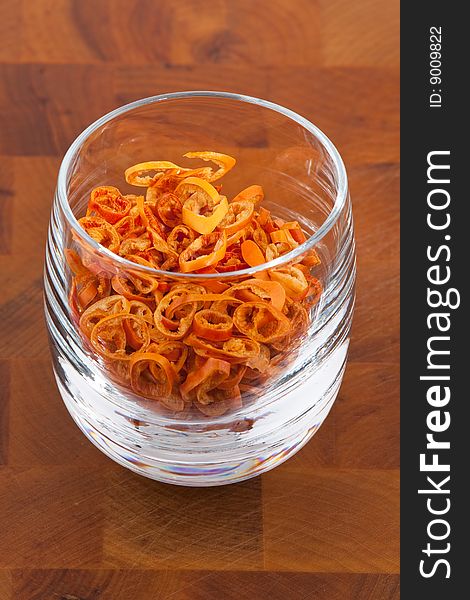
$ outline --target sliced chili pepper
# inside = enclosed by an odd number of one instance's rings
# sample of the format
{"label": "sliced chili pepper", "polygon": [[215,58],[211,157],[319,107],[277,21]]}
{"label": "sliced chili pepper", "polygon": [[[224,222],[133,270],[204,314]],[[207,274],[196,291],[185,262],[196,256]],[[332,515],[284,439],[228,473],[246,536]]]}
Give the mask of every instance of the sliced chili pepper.
{"label": "sliced chili pepper", "polygon": [[153,326],[154,324],[153,312],[148,305],[140,301],[136,300],[129,300],[129,308],[128,312],[137,316],[141,318]]}
{"label": "sliced chili pepper", "polygon": [[83,333],[89,338],[94,327],[100,320],[107,316],[110,316],[117,313],[128,313],[130,309],[130,303],[124,296],[118,295],[113,295],[98,301],[84,311],[80,318],[79,325]]}
{"label": "sliced chili pepper", "polygon": [[162,222],[169,227],[173,228],[180,224],[182,219],[182,205],[178,197],[172,193],[163,193],[158,199],[156,203],[156,210]]}
{"label": "sliced chili pepper", "polygon": [[100,217],[82,217],[78,222],[88,235],[101,245],[108,249],[112,252],[117,253],[120,245],[120,239],[119,235],[113,226],[104,219]]}
{"label": "sliced chili pepper", "polygon": [[136,205],[142,222],[153,239],[153,234],[157,235],[164,240],[165,237],[165,233],[163,225],[156,217],[149,205],[145,205],[143,196],[139,196],[136,202]]}
{"label": "sliced chili pepper", "polygon": [[83,311],[94,301],[97,301],[109,295],[110,289],[110,284],[109,279],[99,278],[91,273],[87,275],[77,275],[74,280],[73,285],[73,291],[78,309],[79,313]]}
{"label": "sliced chili pepper", "polygon": [[135,281],[128,275],[123,274],[114,276],[111,281],[112,286],[116,293],[121,295],[130,300],[136,300],[144,303],[152,307],[153,307],[155,301],[153,296],[145,296],[139,293],[135,285]]}
{"label": "sliced chili pepper", "polygon": [[195,306],[196,310],[200,310],[205,303],[221,301],[228,301],[236,303],[241,302],[236,298],[227,296],[226,294],[221,294],[207,293],[206,290],[203,294],[189,293],[182,295],[178,298],[166,309],[165,314],[168,318],[172,318],[182,306],[191,304]]}
{"label": "sliced chili pepper", "polygon": [[258,266],[266,262],[265,257],[257,244],[252,240],[245,240],[241,245],[241,252],[244,259],[247,264],[252,267]]}
{"label": "sliced chili pepper", "polygon": [[191,197],[195,196],[194,200],[197,200],[200,205],[200,210],[213,208],[214,205],[220,203],[220,196],[218,191],[206,180],[196,177],[187,177],[179,183],[175,190],[175,193],[183,204],[187,200]]}
{"label": "sliced chili pepper", "polygon": [[195,239],[179,256],[179,265],[182,272],[185,273],[191,272],[208,266],[215,265],[224,257],[226,249],[226,237],[225,232],[215,232],[203,235]]}
{"label": "sliced chili pepper", "polygon": [[[172,389],[175,378],[175,372],[169,361],[163,356],[159,354],[151,352],[137,352],[130,358],[130,377],[132,389],[138,394],[150,399],[162,401],[171,394]],[[181,411],[184,407],[184,403],[181,400]]]}
{"label": "sliced chili pepper", "polygon": [[270,232],[271,241],[274,243],[288,243],[290,244],[288,236],[288,230],[279,229],[274,231]]}
{"label": "sliced chili pepper", "polygon": [[167,242],[169,246],[179,254],[181,254],[185,248],[186,248],[196,239],[196,234],[194,230],[189,227],[185,225],[178,225],[167,235]]}
{"label": "sliced chili pepper", "polygon": [[122,195],[118,188],[110,186],[101,186],[94,189],[91,193],[89,204],[89,209],[94,210],[108,222],[114,225],[128,214],[132,206],[131,200]]}
{"label": "sliced chili pepper", "polygon": [[191,326],[192,322],[197,306],[187,304],[178,311],[173,318],[169,318],[165,313],[172,303],[176,301],[183,296],[187,295],[185,290],[177,289],[170,292],[162,298],[157,307],[154,314],[154,319],[157,329],[168,338],[176,340],[182,339],[186,334]]}
{"label": "sliced chili pepper", "polygon": [[261,248],[264,253],[269,243],[269,241],[266,232],[259,226],[256,226],[253,232],[253,241]]}
{"label": "sliced chili pepper", "polygon": [[248,268],[248,264],[244,261],[238,249],[234,250],[227,251],[221,261],[217,263],[216,268],[217,272],[228,272],[235,271],[243,269]]}
{"label": "sliced chili pepper", "polygon": [[289,330],[289,321],[286,316],[272,305],[264,302],[246,302],[235,309],[233,316],[233,321],[235,326],[239,331],[255,341],[263,343],[270,343],[286,335]]}
{"label": "sliced chili pepper", "polygon": [[242,240],[246,239],[246,235],[247,233],[246,228],[242,228],[244,229],[239,230],[227,237],[227,248],[231,247],[230,248],[230,250],[234,251],[239,249],[237,244],[241,240]]}
{"label": "sliced chili pepper", "polygon": [[[278,310],[282,310],[286,299],[286,294],[282,285],[277,282],[269,281],[264,281],[256,279],[249,279],[233,285],[221,296],[229,295],[242,300],[255,301],[263,300],[272,304]],[[223,311],[224,309],[224,299],[214,302],[213,309]],[[253,296],[247,296],[248,291]]]}
{"label": "sliced chili pepper", "polygon": [[155,352],[165,357],[170,363],[174,369],[175,373],[179,373],[184,366],[185,365],[189,350],[187,346],[182,342],[174,340],[162,340],[160,341],[152,342],[146,350],[148,352]]}
{"label": "sliced chili pepper", "polygon": [[[204,234],[213,232],[223,219],[227,213],[229,208],[227,199],[221,196],[214,190],[216,197],[212,197],[206,192],[194,191],[187,196],[185,195],[197,186],[193,183],[197,178],[189,178],[181,183],[176,189],[183,201],[182,214],[182,222],[187,225],[199,233]],[[207,186],[211,186],[206,181],[198,180]]]}
{"label": "sliced chili pepper", "polygon": [[259,343],[252,339],[243,337],[235,337],[223,342],[211,342],[197,336],[192,332],[184,339],[184,343],[194,348],[195,352],[201,356],[217,358],[227,361],[234,364],[239,363],[244,363],[251,358],[257,356],[259,352]]}
{"label": "sliced chili pepper", "polygon": [[308,282],[302,270],[295,266],[289,266],[291,267],[280,268],[271,271],[270,274],[272,280],[277,281],[284,287],[287,295],[293,299],[300,301],[306,296],[309,288]]}
{"label": "sliced chili pepper", "polygon": [[265,252],[266,258],[266,262],[269,262],[290,251],[291,249],[290,245],[286,243],[270,243],[267,247]]}
{"label": "sliced chili pepper", "polygon": [[302,263],[307,266],[311,268],[321,264],[321,262],[320,258],[314,248],[308,252],[306,256],[303,257]]}
{"label": "sliced chili pepper", "polygon": [[189,372],[185,381],[180,387],[180,391],[183,399],[189,400],[194,398],[197,391],[198,387],[205,383],[205,389],[208,390],[214,388],[230,375],[230,364],[223,360],[212,358],[208,358],[199,368]]}
{"label": "sliced chili pepper", "polygon": [[95,274],[85,267],[77,252],[66,248],[65,255],[68,264],[73,273],[76,275],[72,282],[70,297],[74,302],[77,312],[80,313],[88,307],[93,301],[97,301],[110,295],[111,287],[109,277],[99,273]]}
{"label": "sliced chili pepper", "polygon": [[147,324],[144,320],[136,316],[125,313],[119,313],[103,318],[97,323],[92,330],[90,338],[91,343],[96,352],[105,358],[117,360],[128,360],[130,355],[128,351],[129,345],[134,351],[139,344],[139,349],[144,349],[149,344],[150,340]]}
{"label": "sliced chili pepper", "polygon": [[240,192],[236,195],[232,202],[245,201],[249,201],[253,203],[253,204],[257,204],[262,201],[264,197],[264,193],[263,188],[259,185],[251,185]]}
{"label": "sliced chili pepper", "polygon": [[207,179],[212,182],[219,179],[232,169],[236,162],[236,160],[231,156],[220,153],[209,151],[199,151],[197,152],[186,152],[183,156],[187,158],[197,158],[215,163],[219,168],[214,172],[210,168],[210,174]]}
{"label": "sliced chili pepper", "polygon": [[254,213],[254,206],[252,202],[248,201],[238,201],[236,202],[231,202],[228,206],[228,211],[218,225],[219,230],[224,229],[228,237],[229,236],[242,229],[250,223]]}
{"label": "sliced chili pepper", "polygon": [[156,180],[164,175],[169,170],[181,173],[189,171],[191,169],[185,169],[169,161],[150,161],[136,164],[125,170],[125,178],[127,183],[140,187],[147,187],[152,185]]}
{"label": "sliced chili pepper", "polygon": [[230,364],[230,373],[228,377],[219,384],[219,389],[229,390],[239,385],[240,382],[244,376],[247,369],[247,366],[240,364]]}
{"label": "sliced chili pepper", "polygon": [[299,224],[297,221],[285,223],[282,227],[283,229],[287,229],[296,243],[301,244],[306,241],[306,237]]}
{"label": "sliced chili pepper", "polygon": [[124,257],[128,257],[137,253],[146,251],[152,246],[152,242],[149,237],[147,233],[145,233],[137,238],[130,237],[124,240],[120,243],[119,250],[119,254]]}
{"label": "sliced chili pepper", "polygon": [[268,210],[264,207],[260,207],[258,213],[256,217],[256,219],[260,226],[264,228],[269,221],[270,221],[271,217],[270,211]]}
{"label": "sliced chili pepper", "polygon": [[233,325],[233,321],[226,313],[222,313],[211,309],[205,309],[196,313],[194,316],[192,329],[197,336],[210,340],[219,341],[228,340],[232,335]]}
{"label": "sliced chili pepper", "polygon": [[83,275],[89,275],[90,271],[84,266],[82,261],[79,255],[75,250],[71,249],[65,249],[64,253],[68,265],[73,273],[78,276]]}

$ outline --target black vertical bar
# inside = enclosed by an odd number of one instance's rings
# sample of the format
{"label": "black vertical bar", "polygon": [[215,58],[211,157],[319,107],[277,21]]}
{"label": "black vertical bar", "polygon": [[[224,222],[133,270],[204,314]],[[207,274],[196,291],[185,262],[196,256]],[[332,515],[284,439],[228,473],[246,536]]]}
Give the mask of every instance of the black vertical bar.
{"label": "black vertical bar", "polygon": [[[467,305],[470,258],[470,231],[469,227],[470,187],[466,181],[470,174],[470,149],[463,146],[470,129],[466,93],[468,86],[469,39],[464,11],[465,3],[430,0],[426,2],[402,2],[401,12],[401,370],[401,596],[403,600],[455,599],[469,596],[464,579],[470,569],[466,564],[467,520],[463,518],[463,506],[470,504],[467,489],[470,425],[467,418],[469,399],[468,385],[463,380],[465,371],[470,372],[470,354],[464,345],[470,329]],[[420,469],[420,455],[424,455],[423,462],[429,465],[433,460],[450,467],[449,471],[426,471],[424,464]],[[432,448],[434,442],[450,443],[450,448]],[[451,168],[436,168],[427,173],[430,162]],[[429,355],[429,348],[451,353]],[[451,398],[445,402],[446,386]],[[447,299],[454,308],[443,306]]]}

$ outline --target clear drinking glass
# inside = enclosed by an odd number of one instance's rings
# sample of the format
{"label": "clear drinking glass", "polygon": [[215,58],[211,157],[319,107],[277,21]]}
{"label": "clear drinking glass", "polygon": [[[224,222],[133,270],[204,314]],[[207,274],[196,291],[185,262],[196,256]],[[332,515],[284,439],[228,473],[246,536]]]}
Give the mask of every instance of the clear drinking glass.
{"label": "clear drinking glass", "polygon": [[[73,142],[61,165],[52,210],[45,261],[45,310],[56,380],[65,405],[81,430],[100,449],[118,463],[145,476],[169,483],[193,486],[208,486],[237,482],[267,471],[293,455],[314,435],[326,417],[338,393],[346,363],[354,301],[355,263],[352,214],[345,169],[340,155],[326,136],[308,120],[281,106],[255,98],[227,93],[201,91],[168,94],[140,100],[115,110],[92,124]],[[124,374],[114,372],[95,353],[79,331],[73,303],[72,275],[64,254],[69,247],[78,249],[85,264],[98,265],[104,279],[118,275],[153,276],[166,283],[239,282],[273,268],[295,264],[315,248],[322,261],[314,273],[324,286],[319,301],[311,307],[308,328],[293,341],[275,370],[244,388],[241,404],[220,415],[205,415],[194,410],[174,411],[171,401],[163,403],[137,395],[121,381]],[[275,216],[288,221],[297,220],[309,236],[306,242],[268,264],[239,271],[204,275],[155,271],[111,253],[86,234],[76,220],[84,215],[91,188],[101,185],[116,186],[125,193],[137,193],[124,182],[123,173],[130,165],[150,160],[168,160],[180,164],[182,154],[190,150],[215,150],[237,158],[237,166],[224,179],[224,193],[230,198],[250,184],[262,185],[266,194],[263,203]]]}

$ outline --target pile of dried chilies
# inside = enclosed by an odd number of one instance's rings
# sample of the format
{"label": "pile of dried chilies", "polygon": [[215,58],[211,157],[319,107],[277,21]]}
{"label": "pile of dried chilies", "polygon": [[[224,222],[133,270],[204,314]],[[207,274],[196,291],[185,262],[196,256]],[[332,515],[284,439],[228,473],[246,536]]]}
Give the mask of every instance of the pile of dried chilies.
{"label": "pile of dried chilies", "polygon": [[[297,263],[285,267],[265,270],[241,281],[231,282],[215,278],[199,283],[183,283],[129,269],[113,276],[106,273],[91,254],[67,249],[66,258],[73,273],[70,302],[81,332],[115,378],[141,396],[159,401],[170,410],[182,411],[192,405],[208,416],[216,416],[241,405],[241,391],[249,391],[270,374],[270,370],[308,328],[310,307],[318,301],[323,287],[310,271],[320,262],[315,250],[304,254]],[[235,158],[215,152],[189,152],[183,156],[213,162],[217,167],[184,168],[167,161],[140,163],[125,170],[127,183],[146,189],[145,195],[123,195],[116,187],[102,186],[92,190],[86,215],[78,221],[88,235],[106,248],[133,263],[168,272],[211,274],[232,272],[266,263],[288,252],[307,239],[297,221],[287,222],[275,217],[261,205],[264,190],[256,184],[246,188],[230,201],[221,193],[222,185],[212,185],[234,166]]]}

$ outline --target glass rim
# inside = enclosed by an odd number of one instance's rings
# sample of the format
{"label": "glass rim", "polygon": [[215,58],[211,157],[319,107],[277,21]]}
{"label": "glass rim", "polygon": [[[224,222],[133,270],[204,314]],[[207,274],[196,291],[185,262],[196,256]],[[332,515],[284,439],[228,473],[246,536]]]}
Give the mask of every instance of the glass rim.
{"label": "glass rim", "polygon": [[[291,110],[273,102],[246,95],[229,92],[196,90],[192,91],[172,92],[148,97],[126,104],[107,113],[95,121],[82,131],[69,147],[61,163],[58,174],[57,193],[59,204],[72,230],[94,250],[126,269],[130,269],[164,277],[190,280],[213,279],[217,280],[256,274],[270,268],[281,267],[312,249],[331,229],[340,215],[347,199],[348,187],[346,170],[340,154],[329,138],[316,126],[304,117]],[[337,176],[337,190],[334,205],[323,223],[307,240],[292,250],[273,260],[255,267],[221,273],[203,274],[166,271],[138,264],[116,254],[98,243],[81,227],[68,202],[67,185],[70,166],[79,149],[92,133],[115,118],[142,106],[168,101],[192,98],[211,98],[236,101],[257,106],[274,111],[292,120],[314,135],[323,145],[333,162]]]}

